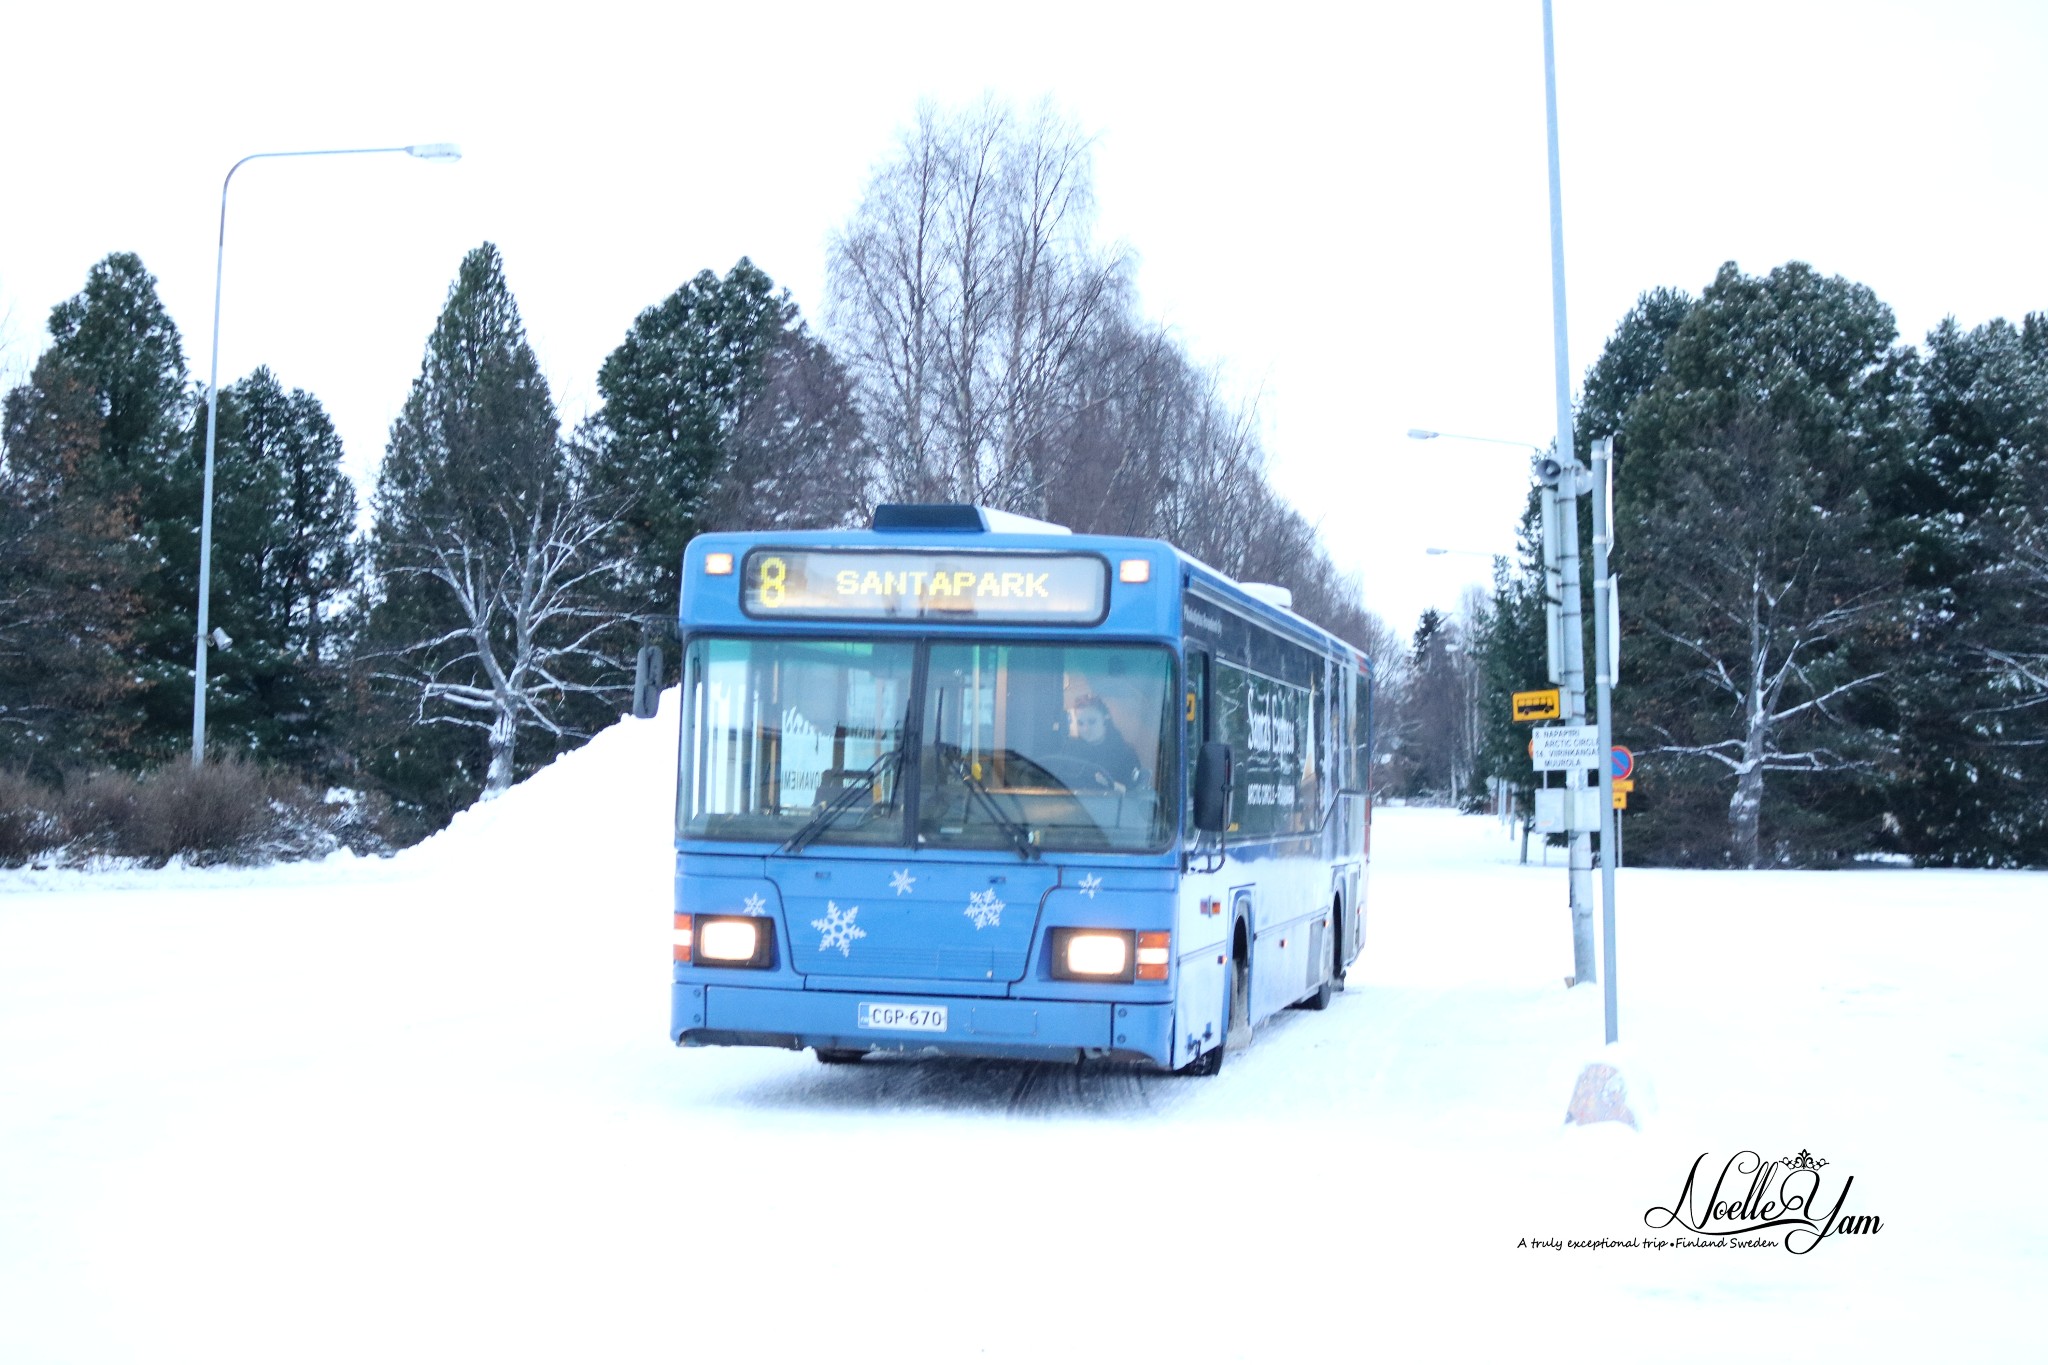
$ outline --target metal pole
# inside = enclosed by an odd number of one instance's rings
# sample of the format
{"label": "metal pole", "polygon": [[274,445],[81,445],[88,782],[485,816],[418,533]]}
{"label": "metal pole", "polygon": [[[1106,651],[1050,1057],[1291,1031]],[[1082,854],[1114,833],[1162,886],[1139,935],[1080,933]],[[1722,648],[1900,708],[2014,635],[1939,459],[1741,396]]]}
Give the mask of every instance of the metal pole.
{"label": "metal pole", "polygon": [[[1560,677],[1565,724],[1583,723],[1586,711],[1576,502],[1582,470],[1575,459],[1568,350],[1552,2],[1543,0],[1543,17],[1553,298],[1557,444],[1556,458],[1564,469],[1558,483],[1562,569],[1563,656]],[[1593,950],[1590,832],[1578,829],[1573,818],[1569,879],[1575,983],[1597,981]],[[1586,787],[1585,773],[1569,769],[1564,776],[1575,818],[1577,793]]]}
{"label": "metal pole", "polygon": [[203,765],[205,737],[205,713],[209,628],[211,535],[217,427],[218,361],[227,194],[232,175],[248,158],[233,164],[223,181],[216,263],[216,289],[209,374],[199,570],[191,764],[196,768]]}
{"label": "metal pole", "polygon": [[1612,697],[1614,648],[1609,609],[1613,587],[1607,562],[1613,534],[1608,495],[1611,477],[1612,437],[1602,437],[1592,444],[1595,599],[1595,631],[1598,741],[1600,755],[1602,911],[1605,1029],[1605,1041],[1612,1045],[1618,1036],[1615,925],[1616,872],[1619,859],[1619,820],[1613,804]]}
{"label": "metal pole", "polygon": [[207,427],[204,460],[192,732],[192,766],[198,769],[204,761],[209,632],[211,537],[217,427],[218,365],[227,191],[235,171],[252,159],[377,154],[403,152],[425,160],[459,160],[459,152],[453,144],[413,144],[393,147],[312,150],[251,154],[234,163],[223,180],[216,264],[216,286],[207,405]]}

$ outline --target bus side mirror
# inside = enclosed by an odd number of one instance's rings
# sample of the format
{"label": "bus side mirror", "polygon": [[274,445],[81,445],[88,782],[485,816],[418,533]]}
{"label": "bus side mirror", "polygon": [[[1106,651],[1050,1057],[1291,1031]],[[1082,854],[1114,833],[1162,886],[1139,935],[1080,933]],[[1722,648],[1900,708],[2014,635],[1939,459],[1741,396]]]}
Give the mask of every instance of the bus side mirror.
{"label": "bus side mirror", "polygon": [[645,719],[655,717],[658,707],[663,669],[663,652],[658,645],[649,644],[641,647],[638,652],[632,702],[632,713],[636,718]]}
{"label": "bus side mirror", "polygon": [[1201,746],[1196,765],[1194,783],[1194,823],[1197,830],[1208,833],[1222,833],[1228,825],[1232,776],[1232,753],[1228,742],[1210,740]]}

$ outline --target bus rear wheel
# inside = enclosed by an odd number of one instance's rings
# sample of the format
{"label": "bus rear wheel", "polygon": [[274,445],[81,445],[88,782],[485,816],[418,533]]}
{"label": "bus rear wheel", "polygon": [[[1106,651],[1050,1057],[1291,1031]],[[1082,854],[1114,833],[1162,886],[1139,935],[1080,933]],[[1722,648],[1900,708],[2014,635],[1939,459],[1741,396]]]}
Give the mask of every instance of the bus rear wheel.
{"label": "bus rear wheel", "polygon": [[1253,1032],[1250,1001],[1251,993],[1250,967],[1248,958],[1240,956],[1233,959],[1231,985],[1226,1013],[1227,1025],[1224,1047],[1242,1050],[1251,1043]]}
{"label": "bus rear wheel", "polygon": [[1296,1003],[1298,1008],[1320,1011],[1328,1008],[1337,990],[1342,989],[1342,957],[1341,918],[1332,917],[1336,932],[1331,934],[1330,972],[1328,977],[1322,981],[1316,990]]}

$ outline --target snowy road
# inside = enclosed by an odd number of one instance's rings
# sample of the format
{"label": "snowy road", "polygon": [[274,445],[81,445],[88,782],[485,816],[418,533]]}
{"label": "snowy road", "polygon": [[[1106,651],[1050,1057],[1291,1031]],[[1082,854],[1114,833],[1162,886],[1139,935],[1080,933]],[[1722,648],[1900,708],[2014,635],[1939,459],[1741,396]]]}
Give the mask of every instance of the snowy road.
{"label": "snowy road", "polygon": [[[1000,1063],[877,1062],[829,1069],[800,1054],[667,1047],[666,775],[674,740],[656,724],[621,727],[399,860],[248,872],[0,874],[0,1361],[928,1360],[1389,1358],[1789,1359],[1852,1348],[1867,1358],[2038,1359],[2044,1334],[2026,1299],[2042,1283],[2048,1029],[2034,984],[2048,938],[2048,875],[1885,872],[1826,874],[1626,873],[1622,880],[1622,1060],[1651,1095],[1643,1131],[1559,1123],[1578,1066],[1600,1054],[1600,993],[1561,988],[1570,963],[1561,868],[1520,867],[1496,826],[1432,811],[1381,811],[1363,967],[1327,1013],[1288,1013],[1212,1080]],[[1527,1249],[1522,1238],[1632,1238],[1703,1150],[1824,1155],[1883,1229],[1793,1257],[1781,1249]]]}

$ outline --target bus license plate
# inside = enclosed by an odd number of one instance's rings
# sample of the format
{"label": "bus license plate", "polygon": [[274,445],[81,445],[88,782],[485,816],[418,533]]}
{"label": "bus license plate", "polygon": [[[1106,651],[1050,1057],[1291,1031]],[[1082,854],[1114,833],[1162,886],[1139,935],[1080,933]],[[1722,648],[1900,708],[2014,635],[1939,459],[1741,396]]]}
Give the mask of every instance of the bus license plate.
{"label": "bus license plate", "polygon": [[857,1022],[858,1028],[938,1033],[947,1032],[948,1014],[947,1007],[913,1006],[858,1002]]}

